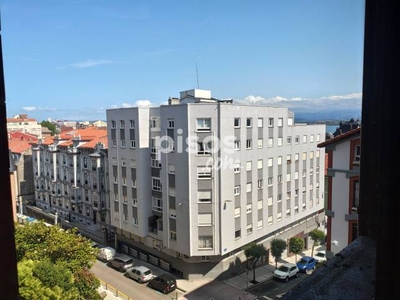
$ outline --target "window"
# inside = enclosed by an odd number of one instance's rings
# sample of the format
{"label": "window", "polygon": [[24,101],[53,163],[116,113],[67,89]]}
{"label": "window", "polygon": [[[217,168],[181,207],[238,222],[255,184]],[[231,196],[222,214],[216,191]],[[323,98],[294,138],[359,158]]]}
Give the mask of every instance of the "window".
{"label": "window", "polygon": [[213,237],[211,236],[199,236],[199,241],[198,246],[200,249],[209,248],[213,249]]}
{"label": "window", "polygon": [[152,207],[153,211],[157,211],[161,212],[163,209],[163,203],[162,199],[154,197],[152,197]]}
{"label": "window", "polygon": [[136,145],[135,140],[130,140],[130,148],[135,148]]}
{"label": "window", "polygon": [[278,138],[278,146],[282,146],[283,144],[283,138]]}
{"label": "window", "polygon": [[175,119],[168,119],[168,128],[174,128],[175,127],[174,120]]}
{"label": "window", "polygon": [[251,171],[252,169],[252,161],[247,161],[246,164],[246,169],[247,171]]}
{"label": "window", "polygon": [[130,120],[130,128],[135,128],[135,121],[134,120]]}
{"label": "window", "polygon": [[247,204],[246,207],[246,213],[248,214],[252,212],[252,204],[250,203],[251,204]]}
{"label": "window", "polygon": [[261,128],[263,127],[263,118],[258,118],[257,123],[258,127]]}
{"label": "window", "polygon": [[248,224],[246,228],[247,230],[247,234],[251,234],[253,230],[252,224]]}
{"label": "window", "polygon": [[152,128],[156,128],[160,127],[158,125],[158,118],[152,118],[150,121],[150,127]]}
{"label": "window", "polygon": [[319,158],[320,156],[320,150],[317,150],[316,153],[316,158]]}
{"label": "window", "polygon": [[111,121],[111,128],[116,128],[116,121],[112,120],[114,121]]}
{"label": "window", "polygon": [[161,168],[161,164],[159,160],[155,159],[152,158],[151,161],[151,167],[156,168]]}
{"label": "window", "polygon": [[137,204],[138,202],[136,198],[133,198],[132,201],[132,205],[135,207],[137,207]]}
{"label": "window", "polygon": [[124,120],[120,120],[120,128],[125,128],[125,121]]}
{"label": "window", "polygon": [[272,216],[268,216],[268,225],[272,225],[273,221],[273,217]]}
{"label": "window", "polygon": [[176,241],[177,239],[177,235],[175,231],[170,231],[170,239]]}
{"label": "window", "polygon": [[239,163],[235,163],[234,166],[234,173],[239,173],[241,168],[241,164]]}
{"label": "window", "polygon": [[299,135],[296,135],[295,138],[295,144],[299,144],[299,139],[300,139]]}
{"label": "window", "polygon": [[317,142],[320,142],[320,134],[317,134],[316,139]]}
{"label": "window", "polygon": [[210,256],[201,256],[201,261],[206,262],[206,261],[210,261]]}
{"label": "window", "polygon": [[210,141],[206,143],[202,142],[198,142],[198,152],[196,152],[200,155],[210,155],[211,153],[212,146],[212,142]]}
{"label": "window", "polygon": [[240,186],[238,185],[239,186],[235,186],[234,189],[234,195],[240,195]]}
{"label": "window", "polygon": [[209,118],[199,118],[201,119],[197,119],[197,131],[210,131],[211,129],[211,119]]}
{"label": "window", "polygon": [[359,180],[354,180],[353,183],[353,191],[352,207],[356,209],[358,208],[359,204]]}
{"label": "window", "polygon": [[269,177],[268,180],[268,184],[270,187],[273,183],[273,177]]}
{"label": "window", "polygon": [[268,158],[268,167],[272,167],[273,165],[273,158]]}
{"label": "window", "polygon": [[312,150],[309,154],[310,161],[311,160],[314,158],[314,153]]}
{"label": "window", "polygon": [[273,198],[271,195],[268,199],[268,206],[272,206],[273,202]]}
{"label": "window", "polygon": [[201,191],[198,191],[197,195],[198,197],[198,202],[205,203],[210,203],[212,198],[212,194],[211,190],[205,190]]}
{"label": "window", "polygon": [[280,221],[282,218],[282,212],[278,212],[277,216],[277,220]]}
{"label": "window", "polygon": [[290,145],[291,143],[291,136],[287,136],[287,144]]}
{"label": "window", "polygon": [[307,135],[303,135],[303,143],[307,143]]}
{"label": "window", "polygon": [[277,160],[278,165],[282,165],[282,156],[278,156],[278,162]]}
{"label": "window", "polygon": [[197,170],[198,179],[211,179],[212,177],[212,171],[210,167],[198,167]]}
{"label": "window", "polygon": [[234,126],[235,128],[239,128],[240,126],[240,118],[235,118],[234,121]]}
{"label": "window", "polygon": [[159,178],[152,178],[152,190],[157,191],[161,191],[161,182]]}
{"label": "window", "polygon": [[236,229],[235,232],[235,239],[239,239],[241,236],[241,230],[240,229]]}
{"label": "window", "polygon": [[291,154],[288,154],[286,160],[287,160],[287,164],[290,164],[291,162]]}
{"label": "window", "polygon": [[287,182],[291,181],[291,174],[289,173],[287,174],[286,175],[286,180]]}
{"label": "window", "polygon": [[299,172],[297,171],[295,171],[295,180],[298,180],[299,178]]}
{"label": "window", "polygon": [[257,228],[258,230],[263,228],[263,220],[259,220],[257,224]]}
{"label": "window", "polygon": [[310,143],[313,143],[314,141],[314,136],[312,133],[310,136]]}
{"label": "window", "polygon": [[263,147],[263,139],[258,139],[257,143],[257,147],[258,149],[262,149]]}
{"label": "window", "polygon": [[241,209],[242,208],[239,207],[235,208],[234,214],[235,213],[234,217],[236,218],[240,216],[241,214]]}
{"label": "window", "polygon": [[278,127],[282,127],[283,125],[283,118],[278,118]]}
{"label": "window", "polygon": [[252,118],[247,118],[246,121],[246,125],[247,127],[251,127],[252,125]]}
{"label": "window", "polygon": [[273,147],[273,138],[269,138],[268,141],[268,146],[269,148]]}
{"label": "window", "polygon": [[259,179],[257,182],[258,189],[262,189],[263,187],[263,179]]}
{"label": "window", "polygon": [[302,159],[305,160],[307,159],[307,152],[303,152],[302,155]]}
{"label": "window", "polygon": [[252,140],[251,139],[247,139],[246,142],[246,149],[251,149],[252,147]]}
{"label": "window", "polygon": [[278,177],[278,183],[281,183],[282,181],[282,175],[278,175],[277,179]]}
{"label": "window", "polygon": [[212,214],[210,213],[202,213],[198,215],[198,224],[199,226],[204,225],[211,225],[212,223]]}
{"label": "window", "polygon": [[298,161],[299,159],[299,153],[295,153],[295,161]]}
{"label": "window", "polygon": [[293,124],[293,118],[288,118],[287,122],[288,126],[292,126]]}
{"label": "window", "polygon": [[246,186],[246,192],[252,192],[252,183],[247,183]]}
{"label": "window", "polygon": [[274,118],[269,118],[268,121],[268,127],[273,127],[274,125]]}
{"label": "window", "polygon": [[240,140],[235,140],[234,143],[234,150],[240,150]]}
{"label": "window", "polygon": [[257,169],[262,169],[263,167],[263,160],[261,159],[257,161]]}
{"label": "window", "polygon": [[260,199],[257,203],[257,208],[258,210],[263,208],[263,201],[261,200]]}
{"label": "window", "polygon": [[132,217],[132,222],[134,226],[138,226],[138,218],[136,217]]}
{"label": "window", "polygon": [[360,145],[356,145],[355,147],[354,162],[360,162],[361,149]]}

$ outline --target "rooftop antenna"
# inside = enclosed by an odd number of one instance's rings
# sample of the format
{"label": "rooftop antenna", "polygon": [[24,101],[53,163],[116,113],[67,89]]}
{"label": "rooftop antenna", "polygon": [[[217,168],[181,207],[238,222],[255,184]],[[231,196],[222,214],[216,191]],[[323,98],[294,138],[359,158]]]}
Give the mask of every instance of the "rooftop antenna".
{"label": "rooftop antenna", "polygon": [[196,68],[197,82],[197,87],[199,90],[199,78],[198,74],[197,61],[196,63]]}

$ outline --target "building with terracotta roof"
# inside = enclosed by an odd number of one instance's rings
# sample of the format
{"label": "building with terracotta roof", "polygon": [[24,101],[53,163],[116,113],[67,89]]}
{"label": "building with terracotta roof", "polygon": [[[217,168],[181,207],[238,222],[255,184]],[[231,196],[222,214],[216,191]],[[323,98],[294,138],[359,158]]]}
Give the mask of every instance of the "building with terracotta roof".
{"label": "building with terracotta roof", "polygon": [[318,144],[318,147],[324,148],[328,155],[327,178],[327,203],[326,207],[327,227],[327,243],[326,248],[328,252],[327,254],[332,256],[339,252],[357,238],[358,224],[359,186],[359,167],[361,150],[360,145],[360,136],[361,128],[359,127]]}
{"label": "building with terracotta roof", "polygon": [[108,179],[107,146],[107,130],[97,128],[87,128],[85,129],[75,129],[63,132],[55,136],[45,138],[34,145],[33,150],[33,168],[35,179],[35,198],[36,206],[46,212],[58,215],[63,220],[70,222],[76,222],[89,227],[93,230],[101,230],[108,233],[109,216]]}
{"label": "building with terracotta roof", "polygon": [[24,213],[23,204],[31,203],[34,199],[34,187],[32,165],[32,156],[31,143],[39,141],[35,135],[27,134],[17,131],[15,132],[8,132],[8,144],[10,156],[10,177],[13,207],[13,213],[14,221],[17,221],[17,213]]}
{"label": "building with terracotta roof", "polygon": [[39,137],[41,137],[42,131],[41,125],[37,122],[37,120],[33,118],[28,118],[27,114],[22,114],[18,115],[15,115],[15,116],[11,118],[7,118],[7,130],[10,131],[19,131],[35,135]]}

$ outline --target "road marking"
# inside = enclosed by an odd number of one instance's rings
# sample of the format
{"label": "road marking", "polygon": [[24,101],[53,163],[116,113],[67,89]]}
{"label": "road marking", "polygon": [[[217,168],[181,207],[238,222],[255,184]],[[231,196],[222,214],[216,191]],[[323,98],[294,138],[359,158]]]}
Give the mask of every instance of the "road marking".
{"label": "road marking", "polygon": [[263,298],[269,300],[273,300],[273,299],[266,296],[262,296]]}
{"label": "road marking", "polygon": [[278,298],[282,298],[286,293],[283,293],[275,296]]}

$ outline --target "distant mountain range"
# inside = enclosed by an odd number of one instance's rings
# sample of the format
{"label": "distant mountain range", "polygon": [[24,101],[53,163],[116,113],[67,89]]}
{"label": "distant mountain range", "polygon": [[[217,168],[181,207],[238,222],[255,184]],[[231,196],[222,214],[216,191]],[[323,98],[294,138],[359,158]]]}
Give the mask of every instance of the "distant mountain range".
{"label": "distant mountain range", "polygon": [[336,110],[316,112],[308,112],[292,110],[295,114],[295,122],[301,122],[326,123],[337,124],[341,121],[348,121],[352,118],[355,120],[361,120],[361,109],[355,109],[351,110]]}

